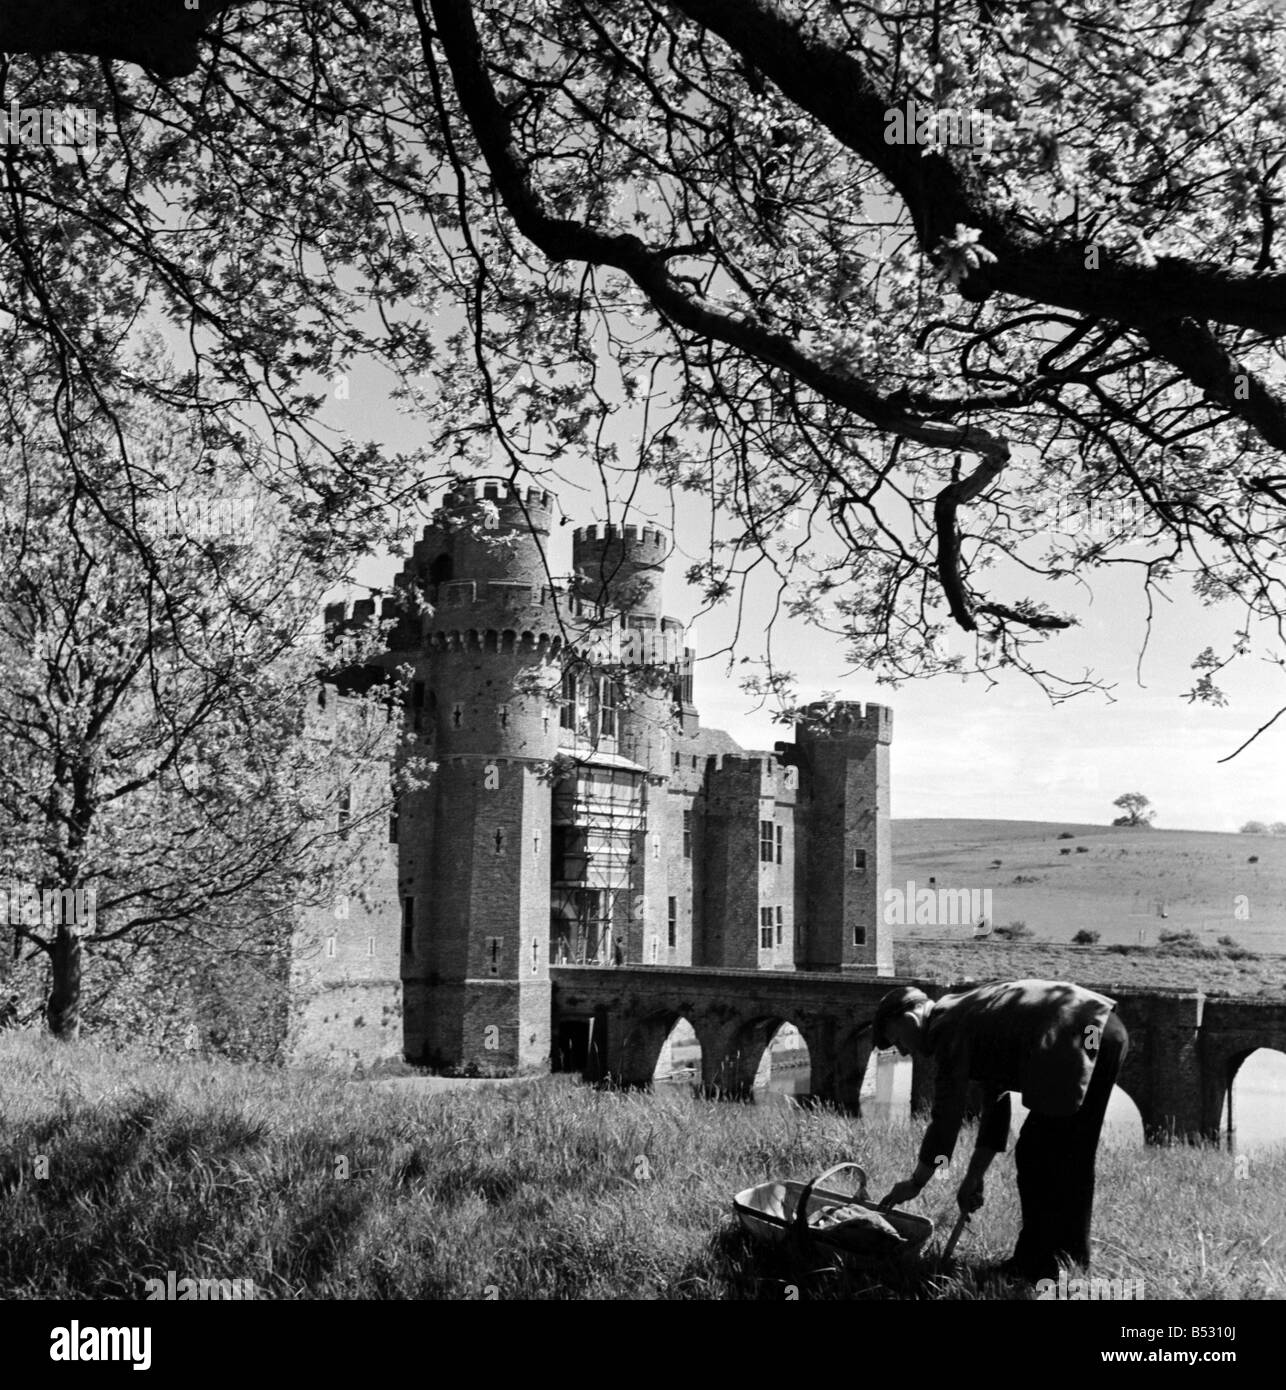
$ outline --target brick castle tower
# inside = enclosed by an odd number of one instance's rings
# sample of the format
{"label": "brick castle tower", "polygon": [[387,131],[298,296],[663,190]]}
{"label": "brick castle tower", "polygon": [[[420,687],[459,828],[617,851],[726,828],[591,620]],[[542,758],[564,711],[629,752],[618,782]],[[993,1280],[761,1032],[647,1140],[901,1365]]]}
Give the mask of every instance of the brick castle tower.
{"label": "brick castle tower", "polygon": [[892,711],[885,706],[847,702],[828,706],[821,703],[807,706],[807,718],[798,726],[796,750],[808,803],[805,899],[809,927],[805,964],[812,969],[869,971],[881,975],[893,974],[893,939],[883,921],[882,892],[891,874],[889,746],[892,738]]}
{"label": "brick castle tower", "polygon": [[412,796],[411,815],[399,818],[406,1056],[438,1065],[473,1064],[499,1073],[541,1068],[548,1063],[550,1019],[549,944],[550,764],[557,750],[557,712],[548,695],[558,687],[558,654],[564,641],[544,558],[550,527],[550,497],[534,488],[523,496],[488,483],[479,497],[470,489],[450,493],[396,581],[400,589],[419,588],[434,611],[398,633],[413,664],[412,718],[437,769],[427,790]]}

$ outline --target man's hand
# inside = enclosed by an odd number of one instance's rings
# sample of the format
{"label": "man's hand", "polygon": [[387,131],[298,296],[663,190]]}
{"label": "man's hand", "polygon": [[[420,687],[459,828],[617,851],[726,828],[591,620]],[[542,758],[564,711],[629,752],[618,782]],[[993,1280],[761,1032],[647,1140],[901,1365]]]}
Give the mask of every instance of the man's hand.
{"label": "man's hand", "polygon": [[981,1208],[984,1203],[984,1186],[982,1174],[973,1172],[971,1168],[962,1181],[958,1190],[957,1199],[960,1210],[964,1213],[971,1214]]}
{"label": "man's hand", "polygon": [[922,1186],[913,1179],[909,1179],[895,1184],[888,1194],[878,1204],[881,1209],[886,1210],[892,1207],[897,1206],[918,1196]]}

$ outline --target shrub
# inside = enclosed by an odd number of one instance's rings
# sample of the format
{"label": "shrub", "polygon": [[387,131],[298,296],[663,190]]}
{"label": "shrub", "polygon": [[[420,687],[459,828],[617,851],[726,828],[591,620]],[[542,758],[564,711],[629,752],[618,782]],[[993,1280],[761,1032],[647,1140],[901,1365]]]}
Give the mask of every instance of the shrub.
{"label": "shrub", "polygon": [[1065,832],[1060,832],[1057,838],[1061,840],[1068,839],[1076,839],[1075,835],[1071,832],[1063,831]]}
{"label": "shrub", "polygon": [[1158,950],[1164,952],[1208,956],[1221,954],[1203,946],[1199,938],[1190,929],[1161,930],[1158,940]]}
{"label": "shrub", "polygon": [[1018,918],[1005,926],[996,926],[992,935],[1006,939],[1013,940],[1029,937],[1033,934],[1024,921]]}
{"label": "shrub", "polygon": [[1078,854],[1084,854],[1089,852],[1089,846],[1078,845],[1075,852]]}
{"label": "shrub", "polygon": [[1060,849],[1060,855],[1066,856],[1071,854],[1071,849],[1066,847]]}
{"label": "shrub", "polygon": [[1255,855],[1249,856],[1247,863],[1254,864],[1259,862],[1259,856]]}
{"label": "shrub", "polygon": [[1076,945],[1091,946],[1097,944],[1100,938],[1100,932],[1085,929],[1081,929],[1076,932],[1072,939],[1072,944]]}
{"label": "shrub", "polygon": [[1012,881],[1014,885],[1020,885],[1040,882],[1040,875],[1028,875],[1019,873]]}

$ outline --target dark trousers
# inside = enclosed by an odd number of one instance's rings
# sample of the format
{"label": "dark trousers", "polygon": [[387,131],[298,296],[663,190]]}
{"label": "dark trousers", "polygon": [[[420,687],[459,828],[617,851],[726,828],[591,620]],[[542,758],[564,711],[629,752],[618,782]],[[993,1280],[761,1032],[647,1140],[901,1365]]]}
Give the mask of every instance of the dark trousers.
{"label": "dark trousers", "polygon": [[1056,1117],[1029,1112],[1014,1150],[1023,1225],[1012,1260],[1018,1272],[1030,1279],[1057,1278],[1060,1259],[1088,1268],[1090,1256],[1090,1231],[1094,1189],[1095,1156],[1105,1112],[1115,1079],[1128,1049],[1128,1032],[1114,1012],[1104,1026],[1091,1078],[1079,1111],[1068,1117]]}

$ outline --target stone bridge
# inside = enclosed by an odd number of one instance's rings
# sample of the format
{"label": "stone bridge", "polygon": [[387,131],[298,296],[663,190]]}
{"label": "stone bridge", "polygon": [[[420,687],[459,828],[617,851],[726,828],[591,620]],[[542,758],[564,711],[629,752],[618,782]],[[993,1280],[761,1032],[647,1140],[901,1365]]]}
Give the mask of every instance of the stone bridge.
{"label": "stone bridge", "polygon": [[[915,984],[933,999],[948,991],[942,984],[912,979],[801,972],[634,966],[609,968],[552,966],[555,1065],[628,1086],[649,1085],[665,1041],[681,1017],[689,1021],[702,1047],[702,1085],[713,1094],[745,1095],[750,1089],[768,1043],[781,1023],[795,1024],[809,1048],[812,1095],[856,1112],[871,1049],[869,1036],[856,1036],[884,992],[901,984]],[[1115,999],[1132,1041],[1117,1084],[1137,1105],[1147,1137],[1217,1138],[1231,1124],[1230,1099],[1233,1080],[1242,1061],[1258,1047],[1286,1051],[1286,999],[1202,995],[1198,992],[1126,990],[1090,985]],[[925,1109],[933,1096],[932,1060],[916,1058],[912,1070],[912,1108]]]}

